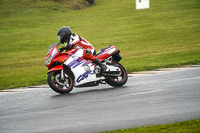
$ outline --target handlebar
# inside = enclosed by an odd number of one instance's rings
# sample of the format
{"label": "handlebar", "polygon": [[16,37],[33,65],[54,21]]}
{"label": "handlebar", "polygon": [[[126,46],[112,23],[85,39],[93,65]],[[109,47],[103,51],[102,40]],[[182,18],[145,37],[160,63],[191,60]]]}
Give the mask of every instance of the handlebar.
{"label": "handlebar", "polygon": [[69,48],[65,46],[61,48],[60,48],[59,52],[63,52],[65,49],[67,52]]}

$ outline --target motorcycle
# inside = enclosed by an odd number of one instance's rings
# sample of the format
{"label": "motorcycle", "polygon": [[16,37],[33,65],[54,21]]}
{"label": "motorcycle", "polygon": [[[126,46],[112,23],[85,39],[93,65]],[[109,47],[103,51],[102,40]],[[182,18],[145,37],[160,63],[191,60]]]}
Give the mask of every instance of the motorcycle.
{"label": "motorcycle", "polygon": [[64,53],[61,49],[59,51],[57,47],[62,43],[56,43],[51,45],[47,53],[46,58],[45,64],[46,66],[49,70],[47,74],[47,80],[48,84],[51,88],[53,90],[58,93],[63,94],[64,94],[68,93],[72,91],[73,87],[88,87],[97,86],[101,83],[104,84],[106,83],[112,86],[117,87],[121,87],[127,82],[128,78],[127,72],[126,70],[119,62],[122,58],[122,56],[118,53],[122,52],[114,46],[111,45],[108,47],[103,48],[99,50],[95,56],[103,63],[107,66],[106,72],[101,73],[100,67],[96,65],[90,61],[83,58],[83,50],[81,49],[66,50]]}

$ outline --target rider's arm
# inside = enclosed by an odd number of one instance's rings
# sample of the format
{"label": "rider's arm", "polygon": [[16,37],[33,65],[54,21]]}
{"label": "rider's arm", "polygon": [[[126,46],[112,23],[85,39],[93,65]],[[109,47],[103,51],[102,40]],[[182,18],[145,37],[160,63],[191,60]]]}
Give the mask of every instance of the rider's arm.
{"label": "rider's arm", "polygon": [[66,42],[65,47],[69,49],[73,47],[75,45],[73,44],[67,43]]}
{"label": "rider's arm", "polygon": [[60,52],[63,52],[65,49],[67,51],[73,47],[73,44],[66,43],[64,47],[60,48]]}

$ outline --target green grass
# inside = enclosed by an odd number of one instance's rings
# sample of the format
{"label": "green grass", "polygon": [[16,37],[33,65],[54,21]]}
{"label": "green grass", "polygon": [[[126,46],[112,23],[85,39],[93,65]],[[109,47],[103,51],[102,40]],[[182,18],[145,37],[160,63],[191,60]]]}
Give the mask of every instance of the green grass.
{"label": "green grass", "polygon": [[51,44],[58,42],[56,34],[59,28],[66,25],[70,26],[73,31],[74,32],[82,36],[95,46],[96,50],[98,50],[111,44],[116,46],[123,51],[121,52],[123,59],[121,62],[129,72],[147,70],[151,70],[166,67],[175,67],[183,65],[200,64],[200,0],[169,0],[165,1],[161,0],[151,0],[150,9],[140,10],[135,10],[135,0],[111,0],[107,1],[103,0],[95,0],[95,4],[92,6],[83,8],[82,10],[73,10],[69,5],[51,0],[0,0],[0,74],[0,89],[16,88],[17,87],[35,85],[46,83],[46,74],[48,71],[44,64],[46,52]]}
{"label": "green grass", "polygon": [[169,124],[158,125],[148,126],[144,126],[135,128],[125,129],[121,129],[113,131],[100,132],[103,133],[199,133],[200,131],[200,120],[189,120],[191,121],[180,122]]}
{"label": "green grass", "polygon": [[[121,62],[129,72],[147,70],[151,70],[166,67],[177,67],[183,65],[200,64],[200,0],[151,0],[150,9],[140,10],[135,10],[135,0],[95,0],[95,4],[89,7],[85,7],[81,10],[71,10],[80,5],[80,0],[74,0],[72,5],[62,0],[0,0],[0,85],[0,89],[14,88],[23,86],[36,85],[46,83],[46,74],[48,71],[44,64],[46,52],[51,44],[58,42],[56,34],[58,29],[63,26],[67,25],[71,27],[73,31],[85,38],[95,46],[96,50],[111,44],[116,46],[123,51],[121,53],[124,58]],[[111,132],[119,133],[123,132],[127,133],[170,132],[185,133],[189,132],[194,133],[200,132],[200,120],[194,120],[192,121],[180,122],[167,125],[159,125],[113,131]]]}

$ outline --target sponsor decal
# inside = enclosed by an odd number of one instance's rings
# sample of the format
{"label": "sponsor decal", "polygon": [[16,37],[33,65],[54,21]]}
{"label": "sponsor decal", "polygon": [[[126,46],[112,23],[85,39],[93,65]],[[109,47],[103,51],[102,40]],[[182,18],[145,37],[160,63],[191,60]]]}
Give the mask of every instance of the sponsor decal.
{"label": "sponsor decal", "polygon": [[84,59],[80,57],[76,60],[74,60],[68,64],[69,67],[74,68],[81,65],[81,67],[82,67],[89,64],[90,62],[86,60],[84,60]]}
{"label": "sponsor decal", "polygon": [[91,72],[93,71],[91,70],[88,72],[86,72],[81,75],[77,78],[77,83],[78,83],[88,77],[89,74],[95,74]]}

